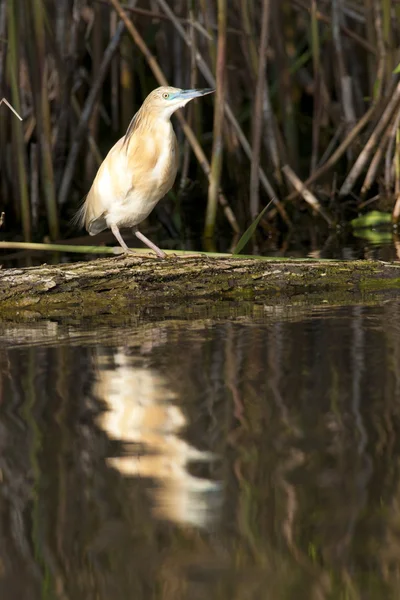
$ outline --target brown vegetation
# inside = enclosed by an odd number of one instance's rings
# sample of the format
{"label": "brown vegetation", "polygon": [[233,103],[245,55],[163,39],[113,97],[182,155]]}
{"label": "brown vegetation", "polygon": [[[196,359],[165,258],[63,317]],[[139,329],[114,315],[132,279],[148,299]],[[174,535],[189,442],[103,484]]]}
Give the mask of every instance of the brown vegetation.
{"label": "brown vegetation", "polygon": [[149,91],[158,85],[167,83],[182,87],[216,86],[216,103],[198,104],[177,117],[182,151],[181,168],[166,216],[179,229],[181,221],[181,197],[190,187],[190,181],[201,181],[203,203],[197,208],[208,236],[215,236],[216,220],[238,233],[271,198],[274,204],[265,217],[275,229],[293,224],[299,210],[309,210],[301,197],[330,225],[343,214],[343,205],[354,210],[377,198],[399,219],[400,212],[400,84],[395,70],[400,60],[400,3],[394,0],[283,0],[218,0],[193,2],[156,0],[59,0],[55,3],[47,0],[0,0],[0,92],[24,118],[22,123],[2,104],[0,138],[0,204],[6,215],[4,231],[22,231],[25,242],[49,235],[53,241],[68,233],[67,223],[87,191],[96,169],[114,141],[124,133],[133,114]]}

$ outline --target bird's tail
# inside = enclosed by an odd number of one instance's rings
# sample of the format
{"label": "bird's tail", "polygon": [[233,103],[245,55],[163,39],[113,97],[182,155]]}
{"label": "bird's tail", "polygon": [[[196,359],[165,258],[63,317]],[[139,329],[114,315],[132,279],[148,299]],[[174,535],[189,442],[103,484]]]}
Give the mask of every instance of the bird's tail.
{"label": "bird's tail", "polygon": [[80,229],[84,227],[86,222],[87,203],[86,205],[86,203],[87,193],[83,198],[82,204],[78,210],[75,214],[71,219],[69,223],[69,225]]}

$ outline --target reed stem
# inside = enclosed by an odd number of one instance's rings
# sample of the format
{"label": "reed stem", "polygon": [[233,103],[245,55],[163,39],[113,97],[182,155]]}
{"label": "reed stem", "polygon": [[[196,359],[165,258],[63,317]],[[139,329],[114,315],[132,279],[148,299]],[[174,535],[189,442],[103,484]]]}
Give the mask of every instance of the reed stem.
{"label": "reed stem", "polygon": [[218,37],[216,63],[216,91],[214,109],[213,144],[207,206],[205,223],[204,236],[207,243],[214,238],[221,173],[222,169],[223,153],[223,134],[224,112],[225,84],[226,58],[227,0],[218,0]]}
{"label": "reed stem", "polygon": [[[12,121],[12,125],[14,146],[14,154],[17,162],[18,186],[24,241],[31,241],[31,219],[28,186],[28,179],[26,163],[26,154],[24,142],[22,125],[18,118],[10,113]],[[18,44],[20,25],[15,8],[15,4],[16,0],[8,0],[8,46],[9,50],[8,59],[8,67],[9,77],[11,81],[12,103],[13,107],[18,114],[22,112],[21,107],[19,77],[19,44]]]}
{"label": "reed stem", "polygon": [[268,39],[269,20],[270,10],[270,0],[263,0],[261,24],[258,69],[256,90],[254,108],[254,112],[252,132],[252,156],[250,182],[250,213],[253,220],[256,218],[259,212],[259,171],[261,142],[263,130],[262,114],[263,108],[263,101],[265,86]]}
{"label": "reed stem", "polygon": [[45,199],[49,231],[52,239],[57,239],[59,235],[59,224],[52,155],[52,129],[48,90],[48,62],[46,53],[45,8],[42,0],[28,0],[26,7],[26,14],[30,16],[33,23],[33,45],[35,58],[30,60],[31,83],[34,90],[35,104],[40,145],[42,187]]}

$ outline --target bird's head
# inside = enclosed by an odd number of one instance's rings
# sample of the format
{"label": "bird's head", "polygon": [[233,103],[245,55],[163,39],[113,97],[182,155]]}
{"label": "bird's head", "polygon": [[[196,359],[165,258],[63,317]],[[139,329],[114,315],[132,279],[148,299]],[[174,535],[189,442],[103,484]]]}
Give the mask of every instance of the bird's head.
{"label": "bird's head", "polygon": [[147,97],[144,102],[143,107],[148,110],[157,113],[159,117],[167,119],[178,109],[185,106],[192,99],[214,92],[215,90],[211,88],[199,89],[187,89],[185,90],[168,86],[162,86],[152,91]]}

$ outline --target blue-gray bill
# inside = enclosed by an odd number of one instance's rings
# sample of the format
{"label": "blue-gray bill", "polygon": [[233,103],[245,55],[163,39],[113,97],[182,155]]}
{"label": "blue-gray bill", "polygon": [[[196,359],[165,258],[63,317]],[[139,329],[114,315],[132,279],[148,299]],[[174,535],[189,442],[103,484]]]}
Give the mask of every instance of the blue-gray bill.
{"label": "blue-gray bill", "polygon": [[173,98],[191,99],[209,94],[215,92],[215,89],[211,88],[204,88],[202,89],[192,89],[182,90]]}

